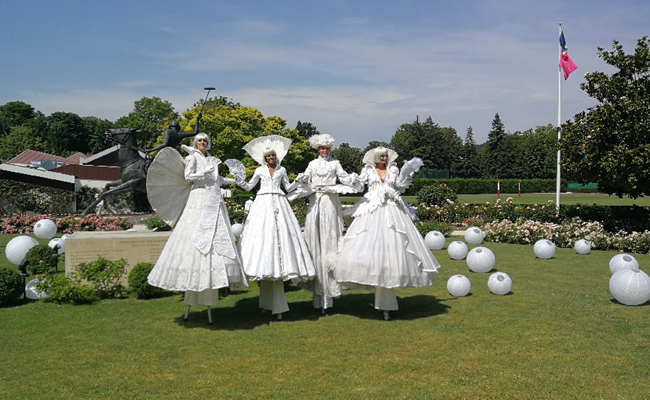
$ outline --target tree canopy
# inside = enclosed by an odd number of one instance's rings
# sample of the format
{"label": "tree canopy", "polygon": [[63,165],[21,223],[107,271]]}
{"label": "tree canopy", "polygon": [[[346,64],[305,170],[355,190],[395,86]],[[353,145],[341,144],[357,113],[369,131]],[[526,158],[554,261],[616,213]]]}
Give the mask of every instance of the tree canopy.
{"label": "tree canopy", "polygon": [[609,194],[615,194],[620,197],[627,195],[634,198],[650,193],[650,40],[645,36],[638,40],[633,54],[626,54],[621,43],[614,41],[610,52],[598,47],[598,55],[607,64],[615,68],[616,72],[609,75],[603,72],[593,72],[585,75],[586,82],[581,84],[581,89],[600,103],[587,110],[575,115],[572,121],[568,121],[562,125],[561,136],[562,163],[564,169],[581,183],[597,182],[600,189]]}

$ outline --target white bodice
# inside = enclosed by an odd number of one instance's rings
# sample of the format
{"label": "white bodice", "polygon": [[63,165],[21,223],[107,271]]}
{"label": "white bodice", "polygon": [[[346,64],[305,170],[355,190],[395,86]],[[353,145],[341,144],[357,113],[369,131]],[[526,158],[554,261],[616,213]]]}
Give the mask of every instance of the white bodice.
{"label": "white bodice", "polygon": [[281,188],[282,184],[288,190],[290,183],[285,168],[281,166],[276,167],[272,177],[267,166],[265,165],[257,168],[249,182],[244,182],[239,184],[244,190],[251,191],[261,180],[260,188],[257,193],[258,195],[267,194],[278,194],[285,195]]}

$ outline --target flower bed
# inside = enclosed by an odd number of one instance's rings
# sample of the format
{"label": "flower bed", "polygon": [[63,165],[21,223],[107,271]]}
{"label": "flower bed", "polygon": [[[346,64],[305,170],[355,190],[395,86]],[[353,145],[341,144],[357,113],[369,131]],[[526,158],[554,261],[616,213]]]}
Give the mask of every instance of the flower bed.
{"label": "flower bed", "polygon": [[552,223],[545,223],[522,219],[515,222],[504,220],[486,223],[483,228],[486,241],[490,241],[514,244],[532,244],[541,239],[547,239],[553,242],[556,246],[568,248],[573,246],[578,239],[585,239],[591,242],[592,249],[603,250],[614,250],[637,253],[648,253],[650,249],[650,231],[628,233],[623,231],[613,233],[605,231],[602,224],[598,222],[585,222],[576,217],[571,220],[560,224]]}
{"label": "flower bed", "polygon": [[33,227],[36,222],[42,219],[49,219],[55,221],[58,232],[69,234],[75,231],[110,231],[125,230],[133,227],[133,224],[126,219],[114,216],[106,216],[88,215],[80,217],[76,217],[71,215],[61,218],[56,218],[49,215],[42,215],[30,216],[26,214],[18,214],[11,217],[4,218],[0,220],[0,234],[28,234],[33,232]]}

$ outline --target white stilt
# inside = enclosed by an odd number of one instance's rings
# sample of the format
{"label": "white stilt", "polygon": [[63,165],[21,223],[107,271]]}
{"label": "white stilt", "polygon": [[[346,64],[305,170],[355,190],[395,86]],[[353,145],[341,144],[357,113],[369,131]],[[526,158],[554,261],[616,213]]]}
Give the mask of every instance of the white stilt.
{"label": "white stilt", "polygon": [[389,321],[390,320],[389,311],[383,311],[384,320],[387,321]]}
{"label": "white stilt", "polygon": [[282,313],[278,313],[277,316],[277,320],[282,320]]}
{"label": "white stilt", "polygon": [[212,314],[211,312],[211,308],[212,307],[208,306],[207,307],[208,318],[209,324],[213,324]]}
{"label": "white stilt", "polygon": [[322,314],[325,315],[326,313],[326,309],[324,306],[322,309]]}
{"label": "white stilt", "polygon": [[191,305],[188,305],[184,316],[184,321],[187,321],[188,320],[188,316],[190,311]]}

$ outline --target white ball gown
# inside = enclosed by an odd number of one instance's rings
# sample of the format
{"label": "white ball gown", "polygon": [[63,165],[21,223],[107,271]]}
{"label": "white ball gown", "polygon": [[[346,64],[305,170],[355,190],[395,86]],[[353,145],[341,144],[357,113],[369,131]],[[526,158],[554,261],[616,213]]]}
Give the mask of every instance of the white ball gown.
{"label": "white ball gown", "polygon": [[[172,225],[176,219],[175,227],[148,278],[150,285],[173,291],[185,291],[185,302],[189,305],[212,305],[218,302],[218,289],[228,287],[234,289],[248,286],[243,268],[241,257],[237,248],[235,239],[231,231],[227,208],[222,198],[220,186],[225,183],[234,183],[234,181],[219,176],[217,170],[220,160],[210,155],[204,156],[199,150],[186,146],[182,147],[191,154],[184,159],[184,174],[179,177],[172,165],[179,163],[176,157],[183,161],[175,150],[168,148],[161,151],[156,158],[162,157],[157,166],[153,165],[149,172],[148,187],[150,201],[168,209],[183,209],[179,217],[170,216]],[[189,183],[187,201],[184,201],[183,182]],[[179,193],[171,193],[169,186],[178,188]],[[166,186],[168,190],[161,190],[160,186]]]}
{"label": "white ball gown", "polygon": [[[260,188],[256,195],[245,222],[240,244],[244,270],[249,280],[260,280],[260,308],[270,310],[275,314],[280,314],[288,310],[281,283],[286,280],[299,281],[307,281],[315,276],[315,269],[306,243],[297,220],[280,186],[290,187],[285,167],[279,166],[275,168],[273,176],[271,176],[268,166],[264,165],[257,168],[249,182],[238,183],[243,189],[251,191],[260,181]],[[273,295],[265,290],[267,285],[273,285]]]}
{"label": "white ball gown", "polygon": [[337,281],[346,287],[374,287],[379,293],[375,300],[375,308],[382,310],[397,310],[397,302],[392,293],[392,289],[399,288],[428,286],[433,284],[433,277],[437,272],[440,265],[425,244],[422,237],[412,221],[411,216],[399,193],[410,184],[410,177],[400,176],[399,169],[390,163],[384,181],[381,180],[374,165],[366,165],[358,178],[369,186],[367,192],[348,212],[355,218],[341,242],[334,274]]}

